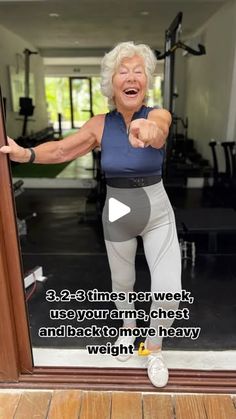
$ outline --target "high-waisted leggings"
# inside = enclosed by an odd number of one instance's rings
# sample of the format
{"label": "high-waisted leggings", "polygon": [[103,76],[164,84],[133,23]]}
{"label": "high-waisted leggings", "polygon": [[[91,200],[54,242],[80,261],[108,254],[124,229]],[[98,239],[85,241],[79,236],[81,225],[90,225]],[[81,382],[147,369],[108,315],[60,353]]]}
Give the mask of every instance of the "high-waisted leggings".
{"label": "high-waisted leggings", "polygon": [[[142,232],[128,239],[124,241],[114,241],[106,240],[105,234],[105,241],[110,269],[111,270],[112,290],[118,293],[122,291],[126,293],[133,291],[135,280],[135,259],[137,247],[137,235],[142,237],[145,255],[149,267],[151,278],[151,292],[169,292],[173,293],[181,291],[181,261],[180,250],[177,236],[174,213],[163,185],[162,181],[160,182],[143,188],[148,198],[150,206],[150,214],[146,224]],[[156,301],[152,300],[151,310],[157,310],[161,307],[165,310],[176,310],[179,304],[178,301]],[[170,327],[173,323],[173,319],[165,319],[157,318],[150,321],[150,327],[154,328],[158,331],[158,326]],[[119,300],[116,304],[118,310],[134,310],[134,304]],[[149,337],[149,342],[153,345],[162,345],[162,339],[158,334],[154,337]],[[107,185],[107,193],[106,200],[114,196],[114,188]],[[124,327],[131,327],[136,325],[127,319],[124,323]],[[128,194],[136,194],[138,188],[129,188]],[[103,215],[103,223],[104,229],[108,227],[108,221]],[[119,190],[119,196],[122,196],[122,190]],[[137,218],[134,222],[139,225]],[[135,226],[131,226],[133,232]]]}

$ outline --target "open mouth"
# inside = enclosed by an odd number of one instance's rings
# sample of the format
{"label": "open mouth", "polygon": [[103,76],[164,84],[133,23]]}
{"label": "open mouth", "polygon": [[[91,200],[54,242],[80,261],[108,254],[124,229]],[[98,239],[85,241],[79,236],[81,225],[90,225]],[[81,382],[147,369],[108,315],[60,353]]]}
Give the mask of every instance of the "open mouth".
{"label": "open mouth", "polygon": [[125,95],[130,97],[134,97],[138,94],[139,90],[140,89],[133,88],[129,88],[124,90]]}

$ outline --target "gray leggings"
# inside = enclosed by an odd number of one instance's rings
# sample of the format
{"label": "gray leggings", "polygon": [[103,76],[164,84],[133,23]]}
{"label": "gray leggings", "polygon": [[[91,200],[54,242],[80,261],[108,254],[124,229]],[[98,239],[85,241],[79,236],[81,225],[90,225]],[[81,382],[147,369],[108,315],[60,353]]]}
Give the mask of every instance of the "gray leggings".
{"label": "gray leggings", "polygon": [[[169,292],[173,293],[181,291],[181,261],[180,250],[177,236],[174,213],[162,182],[149,186],[143,188],[148,196],[151,207],[150,217],[146,225],[140,235],[143,240],[144,249],[151,276],[151,292]],[[135,280],[135,259],[137,247],[137,234],[134,237],[125,241],[105,241],[111,274],[113,291],[118,292],[122,291],[126,293],[133,291]],[[172,309],[176,310],[179,304],[178,301],[168,301],[152,301],[151,310],[156,310],[161,307],[166,310]],[[170,327],[173,322],[173,319],[151,319],[150,327],[158,329],[158,326]],[[122,309],[133,310],[135,305],[126,301],[118,301],[116,304],[118,310]],[[148,338],[150,343],[156,345],[162,345],[162,338],[158,336]],[[107,186],[107,200],[114,195],[114,188]],[[126,320],[123,327],[135,327],[135,322]],[[136,194],[137,188],[129,189],[129,194]],[[103,226],[107,228],[107,221],[103,216]],[[139,221],[137,219],[133,221],[138,225]],[[131,230],[134,231],[133,225]]]}

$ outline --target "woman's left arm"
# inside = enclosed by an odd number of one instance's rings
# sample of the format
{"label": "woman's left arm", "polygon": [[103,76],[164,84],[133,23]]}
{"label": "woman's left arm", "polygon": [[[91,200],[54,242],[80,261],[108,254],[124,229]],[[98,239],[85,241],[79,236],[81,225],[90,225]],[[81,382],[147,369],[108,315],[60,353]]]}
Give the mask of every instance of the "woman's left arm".
{"label": "woman's left arm", "polygon": [[153,137],[149,145],[150,145],[155,148],[162,148],[165,143],[169,133],[169,128],[171,124],[172,120],[171,113],[164,109],[154,109],[149,112],[148,117],[148,121],[152,121],[156,124],[157,130],[153,129]]}
{"label": "woman's left arm", "polygon": [[168,136],[169,132],[169,128],[172,120],[171,115],[167,110],[163,109],[154,109],[149,112],[147,120],[143,118],[133,120],[130,125],[129,134],[129,141],[133,147],[139,147],[143,148],[149,146],[156,148],[162,148]]}

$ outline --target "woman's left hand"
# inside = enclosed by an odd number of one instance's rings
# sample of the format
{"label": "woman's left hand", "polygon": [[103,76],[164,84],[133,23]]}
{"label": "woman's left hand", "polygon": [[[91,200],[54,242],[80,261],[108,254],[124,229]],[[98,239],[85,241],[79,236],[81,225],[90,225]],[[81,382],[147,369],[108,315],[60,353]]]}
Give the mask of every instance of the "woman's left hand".
{"label": "woman's left hand", "polygon": [[129,140],[132,146],[136,148],[142,147],[141,148],[152,146],[157,140],[159,136],[161,141],[162,138],[163,140],[163,134],[162,130],[158,127],[156,122],[151,120],[141,118],[131,121],[129,128]]}

